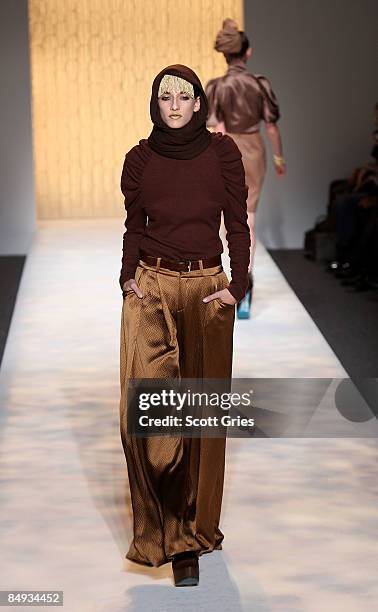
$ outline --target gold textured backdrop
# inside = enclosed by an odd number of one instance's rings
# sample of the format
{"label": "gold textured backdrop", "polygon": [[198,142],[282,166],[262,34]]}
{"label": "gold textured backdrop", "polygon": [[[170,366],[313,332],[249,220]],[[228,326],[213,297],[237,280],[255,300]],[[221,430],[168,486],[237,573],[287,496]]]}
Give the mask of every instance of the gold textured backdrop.
{"label": "gold textured backdrop", "polygon": [[119,186],[124,155],[136,142],[150,134],[149,102],[152,80],[164,66],[174,63],[182,63],[194,68],[204,85],[208,79],[224,73],[226,66],[223,56],[213,50],[214,38],[225,16],[233,18],[243,27],[242,0],[133,0],[29,0],[29,18],[32,84],[32,109],[35,179],[38,219],[123,216],[123,198]]}

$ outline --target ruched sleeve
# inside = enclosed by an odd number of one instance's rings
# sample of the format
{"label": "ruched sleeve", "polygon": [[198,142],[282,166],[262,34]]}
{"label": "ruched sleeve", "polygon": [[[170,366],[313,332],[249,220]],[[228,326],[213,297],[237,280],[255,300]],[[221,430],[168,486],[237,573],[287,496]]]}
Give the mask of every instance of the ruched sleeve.
{"label": "ruched sleeve", "polygon": [[251,244],[250,231],[248,224],[247,205],[248,188],[245,183],[245,174],[241,154],[236,144],[229,135],[213,134],[215,149],[219,157],[220,169],[224,184],[225,192],[225,204],[223,210],[226,235],[229,251],[232,278],[228,288],[230,292],[238,302],[244,297],[248,286],[248,270],[250,258],[250,248]]}
{"label": "ruched sleeve", "polygon": [[124,282],[134,277],[135,272],[139,259],[139,245],[144,233],[147,221],[147,216],[143,207],[141,185],[141,181],[145,166],[150,156],[148,146],[142,141],[126,154],[121,177],[121,190],[124,196],[124,204],[127,214],[125,224],[126,231],[123,235],[123,242],[122,265],[120,273],[119,282],[122,290]]}
{"label": "ruched sleeve", "polygon": [[270,82],[265,76],[261,75],[256,75],[260,88],[263,98],[263,118],[265,122],[270,123],[274,123],[278,121],[280,117],[280,112],[278,102],[276,97],[274,93]]}
{"label": "ruched sleeve", "polygon": [[207,127],[213,127],[224,120],[224,116],[221,109],[219,105],[217,94],[217,87],[219,84],[219,79],[216,78],[209,81],[205,87],[205,91],[208,101],[208,115],[206,123]]}

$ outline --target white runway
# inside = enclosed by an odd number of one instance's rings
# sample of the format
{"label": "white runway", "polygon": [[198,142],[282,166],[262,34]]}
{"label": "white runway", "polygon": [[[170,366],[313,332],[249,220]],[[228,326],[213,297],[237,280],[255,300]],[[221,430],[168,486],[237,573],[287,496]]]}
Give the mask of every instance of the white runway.
{"label": "white runway", "polygon": [[[153,570],[124,560],[132,529],[125,460],[119,435],[118,414],[119,390],[119,334],[122,297],[118,283],[123,227],[123,219],[98,219],[78,221],[41,221],[23,274],[0,373],[1,431],[1,522],[0,526],[1,558],[0,589],[64,590],[64,610],[71,612],[174,612],[180,611],[259,612],[372,612],[378,599],[377,568],[377,437],[363,438],[374,423],[361,423],[361,437],[327,438],[315,437],[320,408],[306,438],[227,440],[227,467],[221,528],[225,535],[223,550],[200,557],[200,586],[192,588],[174,588],[169,564]],[[233,377],[288,378],[347,377],[343,367],[260,243],[257,251],[253,316],[249,321],[235,321]],[[343,418],[323,406],[330,421]]]}

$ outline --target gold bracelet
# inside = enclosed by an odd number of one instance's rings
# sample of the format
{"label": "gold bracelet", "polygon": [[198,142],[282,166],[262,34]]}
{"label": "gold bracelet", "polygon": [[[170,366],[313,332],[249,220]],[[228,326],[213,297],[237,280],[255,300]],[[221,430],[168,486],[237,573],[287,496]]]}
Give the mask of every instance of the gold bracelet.
{"label": "gold bracelet", "polygon": [[273,155],[274,162],[275,164],[280,166],[284,165],[285,162],[284,157],[275,155]]}

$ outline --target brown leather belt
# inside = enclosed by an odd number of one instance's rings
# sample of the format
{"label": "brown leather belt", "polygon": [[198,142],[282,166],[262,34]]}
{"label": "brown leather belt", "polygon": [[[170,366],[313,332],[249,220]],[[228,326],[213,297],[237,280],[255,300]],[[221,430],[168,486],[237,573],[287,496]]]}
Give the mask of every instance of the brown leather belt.
{"label": "brown leather belt", "polygon": [[[201,269],[200,268],[199,260],[170,260],[161,258],[160,263],[160,267],[166,268],[175,271],[188,271]],[[202,260],[203,268],[209,268],[217,266],[222,265],[221,254]],[[140,253],[140,259],[146,263],[150,265],[157,265],[158,257],[153,256],[149,255],[142,250]]]}

